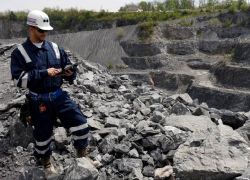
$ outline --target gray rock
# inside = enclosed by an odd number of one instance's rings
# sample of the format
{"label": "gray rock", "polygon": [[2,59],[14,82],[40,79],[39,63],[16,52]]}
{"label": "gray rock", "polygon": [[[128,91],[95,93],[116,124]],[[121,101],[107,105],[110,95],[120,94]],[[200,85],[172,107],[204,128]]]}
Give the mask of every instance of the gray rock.
{"label": "gray rock", "polygon": [[142,161],[150,165],[153,165],[154,167],[154,162],[153,158],[148,155],[150,154],[146,154],[141,156]]}
{"label": "gray rock", "polygon": [[171,180],[175,179],[171,177],[173,177],[173,168],[170,166],[166,166],[162,168],[158,168],[155,170],[155,174],[154,179],[157,180]]}
{"label": "gray rock", "polygon": [[171,41],[168,45],[168,53],[171,54],[185,55],[190,54],[195,54],[196,52],[196,47],[197,45],[195,41]]}
{"label": "gray rock", "polygon": [[144,121],[140,121],[136,126],[136,132],[138,133],[142,132],[145,128],[149,126],[149,123],[148,122],[143,120]]}
{"label": "gray rock", "polygon": [[170,114],[182,115],[186,115],[190,114],[191,116],[191,112],[189,110],[184,104],[178,102],[175,104],[174,105],[171,109],[170,112]]}
{"label": "gray rock", "polygon": [[157,148],[157,149],[151,151],[150,154],[150,155],[154,160],[155,161],[157,162],[162,160],[162,153],[160,149],[161,148]]}
{"label": "gray rock", "polygon": [[166,44],[163,42],[138,42],[130,40],[126,41],[123,41],[120,43],[125,52],[130,56],[140,56],[138,57],[147,56],[151,56],[159,54],[165,51],[166,51]]}
{"label": "gray rock", "polygon": [[150,177],[154,177],[154,167],[150,166],[145,166],[143,169],[142,174],[145,176]]}
{"label": "gray rock", "polygon": [[142,114],[139,112],[137,112],[136,117],[139,121],[140,119],[140,121],[144,119],[144,115],[143,117]]}
{"label": "gray rock", "polygon": [[102,164],[107,164],[114,160],[116,158],[114,156],[107,153],[102,157],[101,163],[102,161]]}
{"label": "gray rock", "polygon": [[33,129],[28,125],[26,129],[20,119],[16,116],[11,119],[10,134],[10,141],[11,145],[15,147],[17,146],[21,146],[25,148],[32,142],[33,142]]}
{"label": "gray rock", "polygon": [[54,132],[55,142],[58,149],[65,149],[65,146],[69,144],[67,136],[66,131],[63,127],[59,127],[57,128],[56,128]]}
{"label": "gray rock", "polygon": [[[207,178],[214,179],[231,179],[240,174],[244,172],[248,165],[247,159],[248,155],[248,150],[249,145],[247,143],[237,132],[233,131],[231,127],[223,125],[221,121],[218,127],[214,124],[207,118],[200,116],[196,118],[185,119],[183,116],[184,120],[188,121],[189,125],[182,121],[182,129],[185,129],[185,127],[193,131],[192,136],[190,136],[185,143],[180,146],[177,150],[174,155],[174,168],[178,169],[177,178],[187,178],[200,179],[201,176],[206,175]],[[180,119],[176,119],[170,123],[180,126]],[[200,123],[193,124],[194,119],[198,120],[199,118]],[[195,173],[190,173],[190,168],[195,169]]]}
{"label": "gray rock", "polygon": [[112,131],[118,129],[115,127],[111,127],[109,128],[105,128],[98,131],[98,134],[103,137],[111,133]]}
{"label": "gray rock", "polygon": [[149,136],[161,133],[161,130],[159,129],[155,129],[152,127],[146,127],[139,133],[142,134],[144,136]]}
{"label": "gray rock", "polygon": [[133,103],[135,110],[141,110],[141,109],[146,107],[144,103],[142,102],[141,102],[138,98],[134,100]]}
{"label": "gray rock", "polygon": [[247,119],[247,117],[238,113],[235,113],[231,111],[227,110],[221,112],[224,114],[221,115],[221,119],[223,123],[223,124],[228,125],[234,129],[236,129],[242,126],[243,126]]}
{"label": "gray rock", "polygon": [[199,39],[201,40],[216,41],[220,40],[219,39],[219,38],[216,32],[209,30],[203,33],[202,34],[201,38]]}
{"label": "gray rock", "polygon": [[96,180],[98,177],[99,173],[97,169],[85,158],[83,157],[84,158],[79,158],[75,159],[75,161],[73,165],[68,168],[64,177],[64,180]]}
{"label": "gray rock", "polygon": [[135,148],[131,150],[130,149],[129,153],[128,153],[131,158],[139,158],[139,154],[137,150]]}
{"label": "gray rock", "polygon": [[192,28],[178,27],[171,27],[171,26],[166,28],[166,35],[167,39],[174,40],[178,40],[193,39],[195,37],[195,33],[193,29]]}
{"label": "gray rock", "polygon": [[19,180],[45,180],[45,175],[43,171],[36,167],[30,169],[29,170],[24,172],[21,175],[20,173]]}
{"label": "gray rock", "polygon": [[158,103],[159,104],[154,104],[149,106],[149,108],[151,109],[152,113],[153,111],[157,111],[164,112],[164,106],[163,105]]}
{"label": "gray rock", "polygon": [[128,158],[122,158],[124,159],[117,160],[118,170],[122,172],[126,172],[128,173],[132,172],[132,169],[135,168],[142,169],[143,165],[142,160],[138,159]]}
{"label": "gray rock", "polygon": [[103,125],[93,117],[91,118],[89,118],[87,119],[89,127],[91,127],[91,128],[99,130],[104,128],[104,125]]}
{"label": "gray rock", "polygon": [[117,136],[118,136],[118,140],[121,141],[125,136],[126,138],[127,133],[126,132],[126,128],[118,128],[120,129],[115,129],[111,131],[111,134],[113,134]]}
{"label": "gray rock", "polygon": [[142,141],[141,145],[146,148],[153,149],[160,145],[159,139],[161,138],[161,135],[156,135],[152,136],[149,136],[143,139],[142,140]]}
{"label": "gray rock", "polygon": [[131,173],[129,175],[129,180],[142,180],[143,178],[143,176],[141,172],[141,169],[139,169],[133,168]]}
{"label": "gray rock", "polygon": [[123,75],[119,77],[121,78],[119,79],[124,80],[129,80],[129,76],[127,75]]}
{"label": "gray rock", "polygon": [[157,103],[161,103],[163,98],[162,97],[162,96],[156,93],[154,94],[150,97],[150,103],[151,105]]}
{"label": "gray rock", "polygon": [[98,134],[91,134],[90,138],[90,142],[91,144],[96,146],[97,145],[102,141],[102,139],[100,135]]}
{"label": "gray rock", "polygon": [[99,144],[98,148],[101,152],[105,154],[107,153],[111,153],[113,151],[113,147],[117,144],[118,144],[118,137],[114,135],[111,134],[109,135],[103,139],[103,141]]}
{"label": "gray rock", "polygon": [[151,112],[150,108],[142,108],[140,112],[145,116],[149,115]]}
{"label": "gray rock", "polygon": [[164,121],[165,117],[162,113],[158,111],[154,111],[153,115],[150,119],[150,121],[152,121],[156,123],[162,123]]}
{"label": "gray rock", "polygon": [[27,149],[29,152],[33,152],[34,151],[34,147],[35,147],[34,143],[30,143],[27,148]]}
{"label": "gray rock", "polygon": [[118,144],[114,146],[113,150],[118,153],[127,154],[130,150],[131,144],[129,142],[122,144]]}
{"label": "gray rock", "polygon": [[249,166],[241,176],[235,178],[234,180],[250,180],[250,168]]}
{"label": "gray rock", "polygon": [[120,126],[120,122],[121,120],[117,118],[109,117],[107,117],[106,120],[105,127],[119,127]]}

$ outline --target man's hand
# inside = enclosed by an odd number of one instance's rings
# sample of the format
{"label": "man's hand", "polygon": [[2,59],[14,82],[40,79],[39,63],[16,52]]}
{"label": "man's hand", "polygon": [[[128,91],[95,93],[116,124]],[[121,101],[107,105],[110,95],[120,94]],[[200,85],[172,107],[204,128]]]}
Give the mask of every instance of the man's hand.
{"label": "man's hand", "polygon": [[68,70],[67,72],[66,70],[64,74],[61,75],[66,76],[70,76],[74,73],[72,71]]}
{"label": "man's hand", "polygon": [[54,76],[60,72],[60,70],[58,69],[53,68],[49,68],[48,70],[47,68],[48,75],[52,77],[53,76]]}

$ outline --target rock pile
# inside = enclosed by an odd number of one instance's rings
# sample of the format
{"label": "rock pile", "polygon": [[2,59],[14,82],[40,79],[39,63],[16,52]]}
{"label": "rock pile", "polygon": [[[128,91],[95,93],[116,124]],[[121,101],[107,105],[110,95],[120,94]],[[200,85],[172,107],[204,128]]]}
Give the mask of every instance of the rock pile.
{"label": "rock pile", "polygon": [[[193,100],[188,94],[169,95],[141,82],[130,80],[127,75],[112,77],[105,68],[97,64],[92,64],[68,52],[72,61],[84,61],[79,67],[77,80],[72,85],[64,83],[63,90],[68,92],[88,119],[88,123],[91,129],[89,152],[89,158],[100,162],[100,167],[93,167],[86,158],[75,159],[75,153],[72,143],[70,132],[62,128],[59,119],[54,131],[54,140],[51,145],[54,151],[52,156],[56,168],[60,174],[60,179],[67,180],[81,180],[94,179],[103,180],[107,179],[152,180],[177,179],[181,180],[188,179],[193,180],[210,179],[214,180],[223,179],[249,179],[244,171],[247,170],[249,155],[249,113],[235,112],[210,108],[204,103],[199,103],[197,99]],[[18,119],[19,107],[23,103],[25,90],[16,90],[17,98],[0,107],[0,116],[2,125],[0,129],[0,143],[2,148],[0,152],[0,175],[3,180],[10,178],[19,180],[44,179],[44,174],[32,155],[34,145],[32,141],[32,128],[25,128]],[[238,176],[244,173],[242,178]]]}

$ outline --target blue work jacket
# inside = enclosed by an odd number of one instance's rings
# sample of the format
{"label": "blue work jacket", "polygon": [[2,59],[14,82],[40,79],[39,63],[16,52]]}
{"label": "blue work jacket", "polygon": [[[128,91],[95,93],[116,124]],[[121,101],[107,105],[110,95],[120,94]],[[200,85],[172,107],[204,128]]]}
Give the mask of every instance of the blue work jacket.
{"label": "blue work jacket", "polygon": [[76,77],[76,72],[73,73],[73,75],[69,76],[49,77],[47,70],[49,68],[64,68],[67,64],[72,64],[64,50],[59,46],[58,47],[60,54],[60,58],[58,59],[54,50],[51,42],[45,40],[43,43],[41,48],[37,48],[30,40],[28,37],[26,41],[22,45],[27,53],[31,61],[27,62],[17,47],[11,54],[11,69],[12,79],[18,87],[23,88],[27,88],[31,91],[40,94],[44,94],[54,92],[60,88],[62,84],[64,79],[68,81],[73,81]]}

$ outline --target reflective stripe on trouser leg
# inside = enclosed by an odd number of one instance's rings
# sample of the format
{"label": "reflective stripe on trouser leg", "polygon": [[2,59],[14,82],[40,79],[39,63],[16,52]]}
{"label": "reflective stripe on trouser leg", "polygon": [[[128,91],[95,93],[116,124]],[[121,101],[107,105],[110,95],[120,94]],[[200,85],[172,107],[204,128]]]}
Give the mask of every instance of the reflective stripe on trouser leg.
{"label": "reflective stripe on trouser leg", "polygon": [[69,129],[70,130],[72,134],[72,138],[74,141],[74,147],[77,149],[81,149],[87,146],[89,142],[88,140],[89,134],[89,128],[87,122],[87,120],[78,108],[76,106],[76,108],[68,110],[68,111],[61,113],[58,116],[65,128]]}

